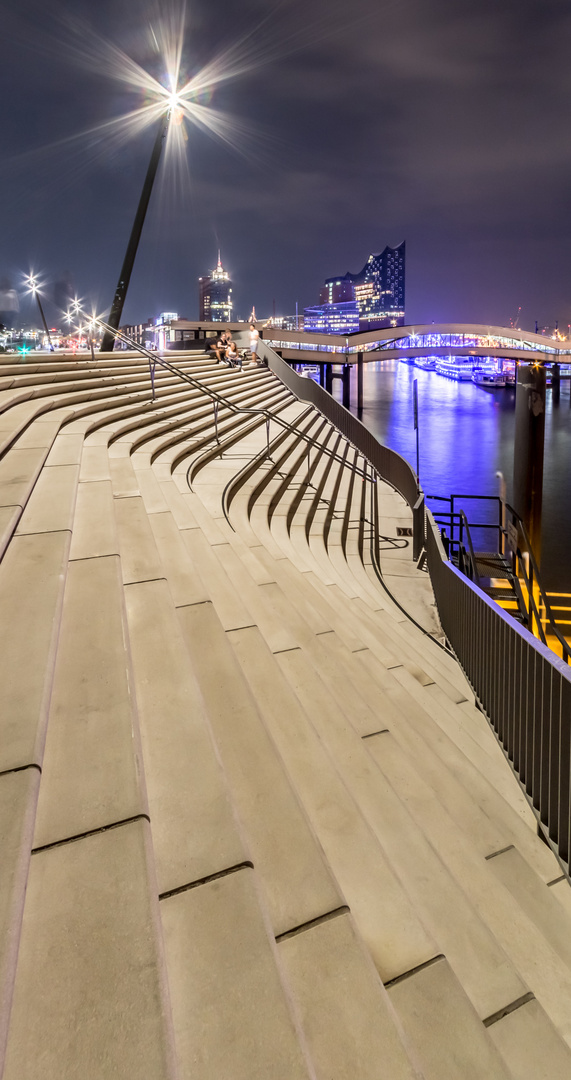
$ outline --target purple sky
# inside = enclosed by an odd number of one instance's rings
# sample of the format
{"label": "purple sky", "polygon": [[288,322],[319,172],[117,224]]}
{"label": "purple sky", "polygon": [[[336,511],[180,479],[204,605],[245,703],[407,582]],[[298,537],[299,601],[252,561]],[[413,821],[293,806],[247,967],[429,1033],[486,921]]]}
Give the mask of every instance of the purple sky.
{"label": "purple sky", "polygon": [[[215,89],[211,105],[232,115],[244,156],[192,127],[187,146],[191,180],[176,191],[166,167],[156,185],[123,318],[135,322],[166,309],[197,317],[197,278],[215,264],[217,247],[234,279],[237,314],[245,318],[254,303],[259,314],[286,313],[316,302],[324,277],[360,269],[370,251],[407,241],[407,321],[477,321],[507,325],[521,304],[523,326],[571,323],[570,252],[571,143],[568,132],[571,92],[571,8],[567,0],[286,0],[273,8],[264,0],[193,0],[189,7],[184,61],[189,71],[201,66],[238,38],[253,33],[244,47],[254,59],[253,69]],[[110,146],[105,139],[64,140],[136,106],[141,98],[99,71],[92,57],[96,33],[144,63],[149,61],[149,26],[168,15],[171,5],[151,0],[65,0],[61,4],[21,0],[15,13],[9,0],[0,0],[3,34],[0,73],[0,125],[3,153],[0,168],[0,275],[17,279],[31,265],[53,283],[67,269],[79,293],[103,309],[111,300],[152,145],[153,130]],[[80,16],[92,30],[71,25]]]}

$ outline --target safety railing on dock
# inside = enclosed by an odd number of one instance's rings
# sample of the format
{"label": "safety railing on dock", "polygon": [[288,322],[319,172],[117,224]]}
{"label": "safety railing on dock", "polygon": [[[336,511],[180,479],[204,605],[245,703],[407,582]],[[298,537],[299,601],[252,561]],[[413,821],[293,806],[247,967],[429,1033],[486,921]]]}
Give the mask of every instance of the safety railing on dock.
{"label": "safety railing on dock", "polygon": [[442,628],[466,675],[538,818],[540,832],[558,856],[567,875],[570,867],[571,804],[570,799],[571,753],[571,670],[554,652],[513,619],[449,561],[433,516],[428,510],[426,545],[428,565]]}
{"label": "safety railing on dock", "polygon": [[[522,619],[525,626],[537,637],[556,652],[567,663],[571,663],[571,646],[566,638],[563,624],[567,624],[567,637],[571,624],[571,620],[556,617],[552,608],[550,594],[545,591],[538,566],[524,522],[515,509],[497,496],[467,495],[454,494],[448,497],[426,496],[440,505],[433,512],[435,521],[442,530],[441,537],[446,554],[457,567],[480,588],[483,578],[495,579],[494,565],[500,570],[501,562],[508,571],[514,585],[513,602],[496,599],[500,606]],[[491,516],[495,521],[469,521],[461,505],[467,501],[492,508]],[[492,537],[492,548],[484,552],[475,550],[474,535],[476,531]],[[446,504],[447,510],[441,509],[440,504]]]}

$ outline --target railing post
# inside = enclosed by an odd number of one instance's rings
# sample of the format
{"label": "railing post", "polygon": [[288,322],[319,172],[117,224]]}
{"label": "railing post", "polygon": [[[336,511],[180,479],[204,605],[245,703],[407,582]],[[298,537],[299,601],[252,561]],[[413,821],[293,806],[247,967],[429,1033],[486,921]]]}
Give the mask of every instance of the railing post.
{"label": "railing post", "polygon": [[424,494],[420,493],[413,509],[413,560],[418,561],[425,545],[425,501]]}
{"label": "railing post", "polygon": [[152,391],[152,400],[155,400],[155,361],[149,361],[149,366],[151,383]]}
{"label": "railing post", "polygon": [[214,418],[215,432],[216,442],[220,445],[220,441],[218,433],[218,411],[219,403],[216,399],[213,403],[214,413]]}
{"label": "railing post", "polygon": [[357,355],[357,406],[358,410],[363,410],[363,385],[364,355],[361,350]]}
{"label": "railing post", "polygon": [[348,362],[343,365],[343,406],[348,409],[350,408],[350,378],[351,366]]}

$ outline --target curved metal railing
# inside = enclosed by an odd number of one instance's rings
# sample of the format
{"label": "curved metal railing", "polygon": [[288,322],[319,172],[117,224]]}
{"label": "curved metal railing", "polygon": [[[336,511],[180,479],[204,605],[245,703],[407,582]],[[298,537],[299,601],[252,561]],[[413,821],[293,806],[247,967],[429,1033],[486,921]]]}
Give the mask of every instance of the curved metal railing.
{"label": "curved metal railing", "polygon": [[410,465],[400,454],[379,442],[375,437],[357,417],[337,401],[322,387],[313,381],[299,375],[271,348],[263,341],[259,341],[258,353],[263,356],[269,367],[300,400],[310,402],[336,427],[370,464],[376,474],[393,487],[405,499],[413,513],[413,558],[418,559],[423,549],[425,540],[425,508],[424,495],[416,474]]}

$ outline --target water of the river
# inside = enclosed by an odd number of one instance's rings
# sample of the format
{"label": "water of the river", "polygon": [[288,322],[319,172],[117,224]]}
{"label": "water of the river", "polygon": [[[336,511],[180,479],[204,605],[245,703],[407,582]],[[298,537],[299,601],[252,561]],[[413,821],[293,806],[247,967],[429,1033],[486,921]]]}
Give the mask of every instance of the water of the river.
{"label": "water of the river", "polygon": [[[365,364],[363,422],[381,441],[401,454],[415,467],[416,456],[412,398],[413,379],[418,379],[420,455],[420,478],[424,491],[429,495],[472,494],[497,495],[498,489],[497,470],[502,471],[506,479],[508,502],[512,495],[513,451],[515,416],[515,387],[489,391],[469,382],[460,382],[396,361]],[[571,406],[569,381],[562,381],[559,400],[547,389],[541,568],[544,585],[548,590],[571,592]],[[354,371],[351,390],[352,403],[356,401],[356,375]],[[340,398],[341,383],[335,379],[334,394]]]}

